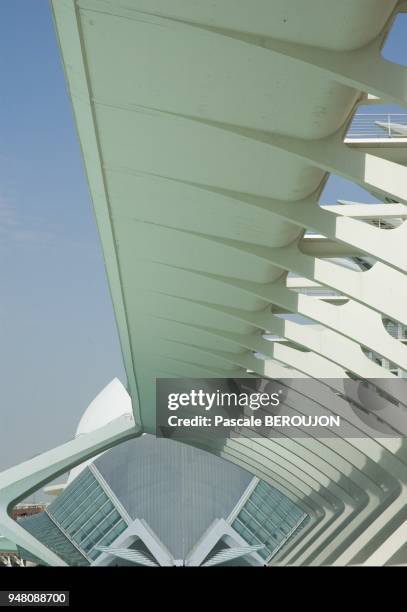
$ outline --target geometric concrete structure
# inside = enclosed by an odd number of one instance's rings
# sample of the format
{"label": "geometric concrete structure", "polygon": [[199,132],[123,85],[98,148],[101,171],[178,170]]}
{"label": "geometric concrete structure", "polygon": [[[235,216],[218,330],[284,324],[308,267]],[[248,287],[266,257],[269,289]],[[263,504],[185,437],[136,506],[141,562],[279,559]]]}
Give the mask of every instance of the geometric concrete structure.
{"label": "geometric concrete structure", "polygon": [[[32,535],[67,564],[86,566],[127,565],[167,566],[178,565],[265,565],[308,520],[307,515],[276,489],[254,478],[250,473],[209,453],[175,441],[157,438],[146,434],[107,451],[71,470],[63,492],[39,514],[19,520],[18,527]],[[107,418],[115,420],[120,412],[126,413],[126,395],[117,396],[118,381],[113,381],[86,410],[77,429],[76,439],[102,427]],[[36,563],[48,562],[30,551],[19,547],[22,559]],[[104,401],[110,397],[110,411],[105,411]]]}
{"label": "geometric concrete structure", "polygon": [[[157,377],[246,377],[335,379],[341,398],[348,378],[359,380],[374,404],[375,393],[386,397],[386,425],[395,429],[392,406],[402,410],[407,398],[405,387],[393,383],[407,371],[407,348],[404,343],[407,320],[406,206],[407,202],[406,139],[362,142],[344,138],[358,105],[407,102],[405,68],[382,59],[381,49],[402,2],[374,0],[340,3],[335,0],[225,0],[212,2],[179,0],[51,0],[53,13],[103,250],[136,424],[144,432],[155,434],[155,381]],[[267,439],[242,438],[206,447],[280,490],[310,517],[309,523],[274,556],[270,564],[295,565],[389,564],[404,557],[407,489],[407,446],[403,434],[379,438],[362,420],[356,428],[360,435],[347,438]],[[318,201],[330,172],[354,181],[382,201],[376,206],[360,203],[320,206]]]}

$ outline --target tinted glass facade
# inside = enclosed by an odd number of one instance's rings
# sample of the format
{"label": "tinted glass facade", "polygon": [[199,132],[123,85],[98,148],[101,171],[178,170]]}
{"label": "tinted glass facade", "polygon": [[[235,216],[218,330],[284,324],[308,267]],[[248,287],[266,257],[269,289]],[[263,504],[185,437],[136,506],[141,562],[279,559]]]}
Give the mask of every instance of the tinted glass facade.
{"label": "tinted glass facade", "polygon": [[[19,520],[19,524],[32,534],[36,538],[61,558],[69,565],[89,565],[88,561],[80,552],[58,528],[49,517],[46,512]],[[25,559],[35,563],[44,564],[27,551],[19,549],[20,555]]]}
{"label": "tinted glass facade", "polygon": [[269,559],[282,545],[306,520],[308,516],[284,495],[267,483],[260,481],[255,488],[231,525],[243,538],[250,545],[262,544],[265,546],[257,552],[264,560]]}
{"label": "tinted glass facade", "polygon": [[112,543],[126,528],[127,524],[90,469],[86,468],[49,507],[48,511],[55,521],[92,561],[101,553],[94,547],[102,545],[106,546]]}

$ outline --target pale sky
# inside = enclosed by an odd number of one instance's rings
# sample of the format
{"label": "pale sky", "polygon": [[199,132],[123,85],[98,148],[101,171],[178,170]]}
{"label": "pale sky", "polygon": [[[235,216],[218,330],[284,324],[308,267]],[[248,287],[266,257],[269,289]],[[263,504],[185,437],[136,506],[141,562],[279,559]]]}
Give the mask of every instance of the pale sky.
{"label": "pale sky", "polygon": [[0,112],[0,386],[1,390],[0,425],[0,470],[73,437],[79,418],[93,397],[115,376],[126,382],[111,303],[93,214],[49,7],[48,0],[1,0],[2,16],[0,23],[0,69],[1,79]]}

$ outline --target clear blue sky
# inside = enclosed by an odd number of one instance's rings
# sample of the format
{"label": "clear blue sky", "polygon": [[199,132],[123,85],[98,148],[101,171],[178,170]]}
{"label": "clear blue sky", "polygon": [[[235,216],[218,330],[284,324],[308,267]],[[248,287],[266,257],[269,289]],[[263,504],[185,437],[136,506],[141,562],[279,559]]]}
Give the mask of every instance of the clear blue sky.
{"label": "clear blue sky", "polygon": [[126,382],[101,253],[61,64],[47,0],[1,0],[0,47],[1,93],[0,98],[0,357],[1,408],[0,435],[0,470],[72,437],[81,414],[99,390],[115,376]]}
{"label": "clear blue sky", "polygon": [[[70,438],[84,409],[99,390],[115,376],[125,380],[117,334],[94,220],[49,9],[48,0],[1,0],[0,47],[1,92],[0,97],[0,338],[1,419],[0,424],[0,470]],[[407,39],[404,19],[394,30],[386,49],[386,58],[406,65]],[[352,184],[336,179],[330,181],[324,197],[329,202],[338,198],[367,200],[367,195]]]}

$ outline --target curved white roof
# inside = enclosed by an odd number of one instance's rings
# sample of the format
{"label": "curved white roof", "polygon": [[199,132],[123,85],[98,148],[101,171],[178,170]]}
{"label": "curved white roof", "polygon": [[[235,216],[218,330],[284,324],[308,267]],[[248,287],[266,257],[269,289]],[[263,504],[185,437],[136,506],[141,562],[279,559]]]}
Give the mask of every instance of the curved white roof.
{"label": "curved white roof", "polygon": [[95,398],[89,405],[83,415],[78,425],[76,432],[76,436],[88,433],[97,429],[107,424],[113,420],[125,414],[132,414],[132,403],[130,397],[122,383],[115,377]]}
{"label": "curved white roof", "polygon": [[[113,420],[125,414],[132,414],[132,403],[130,397],[122,383],[115,377],[95,398],[88,406],[79,422],[76,432],[76,437],[93,431],[107,424]],[[87,466],[97,458],[96,456],[72,469],[68,475],[67,485],[75,479]]]}
{"label": "curved white roof", "polygon": [[[406,223],[390,232],[352,217],[352,210],[343,205],[344,214],[319,207],[320,194],[329,172],[360,185],[384,201],[407,203],[405,146],[395,150],[344,143],[345,131],[358,105],[383,101],[406,105],[406,69],[382,58],[381,49],[403,1],[360,0],[339,3],[335,0],[195,0],[87,0],[51,1],[98,225],[136,420],[148,434],[156,431],[155,386],[156,378],[240,378],[248,375],[288,379],[337,379],[342,399],[347,396],[348,380],[372,381],[386,403],[386,423],[401,437],[381,438],[360,418],[353,438],[271,439],[227,439],[223,447],[208,442],[209,449],[278,487],[313,518],[297,539],[272,560],[287,565],[359,564],[367,562],[373,551],[401,526],[406,498],[406,439],[395,420],[396,408],[404,409],[406,392],[386,363],[407,372],[407,347],[384,328],[383,318],[395,326],[407,326]],[[371,257],[377,262],[368,270],[345,268],[335,257]],[[314,322],[306,326],[286,316],[295,313]],[[355,395],[362,409],[372,412],[370,399],[366,405]],[[325,397],[323,409],[330,413],[332,403]],[[265,333],[274,334],[276,340],[262,338]],[[375,208],[366,205],[365,215]]]}

